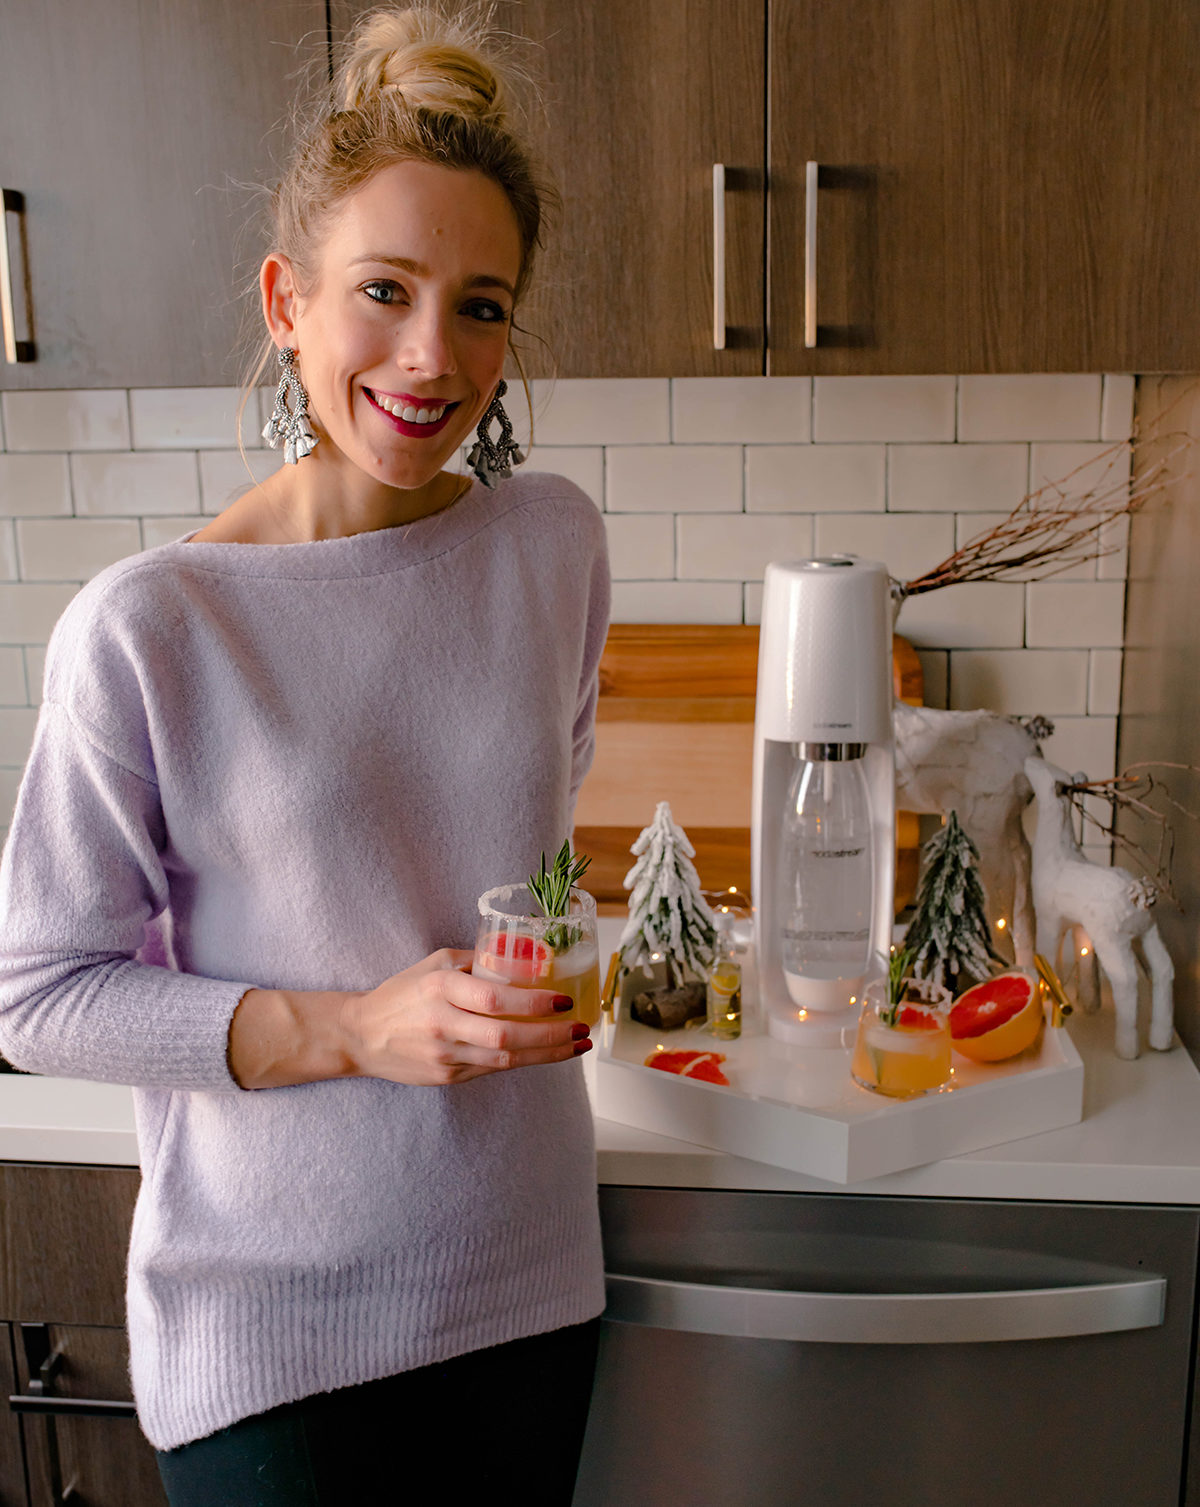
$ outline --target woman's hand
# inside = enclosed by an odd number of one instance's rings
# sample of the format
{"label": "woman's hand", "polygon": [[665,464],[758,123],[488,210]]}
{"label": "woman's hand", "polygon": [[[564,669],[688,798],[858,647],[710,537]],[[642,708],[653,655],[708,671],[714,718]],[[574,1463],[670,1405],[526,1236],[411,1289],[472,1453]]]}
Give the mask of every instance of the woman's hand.
{"label": "woman's hand", "polygon": [[241,999],[230,1024],[227,1061],[236,1083],[247,1089],[284,1086],[351,1076],[375,1077],[413,1085],[447,1085],[510,1069],[569,1060],[591,1048],[587,1025],[554,1018],[573,1004],[568,996],[477,979],[470,974],[471,951],[442,949],[370,990],[356,993],[251,989]]}
{"label": "woman's hand", "polygon": [[470,975],[471,951],[443,948],[364,994],[349,997],[344,1011],[347,1033],[361,1044],[355,1055],[358,1074],[418,1085],[446,1085],[516,1068],[566,1061],[591,1048],[587,1025],[554,1018],[574,1005],[569,996],[484,980]]}

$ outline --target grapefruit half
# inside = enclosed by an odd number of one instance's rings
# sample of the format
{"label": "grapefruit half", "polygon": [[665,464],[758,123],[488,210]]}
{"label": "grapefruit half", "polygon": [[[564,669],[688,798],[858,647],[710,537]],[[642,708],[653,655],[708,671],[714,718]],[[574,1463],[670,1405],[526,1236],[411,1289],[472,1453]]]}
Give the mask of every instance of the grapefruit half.
{"label": "grapefruit half", "polygon": [[990,1062],[1008,1059],[1032,1046],[1038,1039],[1045,1021],[1038,981],[1033,975],[1021,970],[1012,970],[996,975],[966,991],[950,1009],[950,1029],[954,1050],[975,1061]]}

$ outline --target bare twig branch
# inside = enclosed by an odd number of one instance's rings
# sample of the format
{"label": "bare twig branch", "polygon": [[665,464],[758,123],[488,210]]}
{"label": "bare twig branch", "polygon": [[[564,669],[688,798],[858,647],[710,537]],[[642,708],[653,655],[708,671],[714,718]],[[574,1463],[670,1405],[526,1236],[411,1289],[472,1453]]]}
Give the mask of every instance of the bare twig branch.
{"label": "bare twig branch", "polygon": [[[1118,550],[1118,543],[1104,548],[1101,535],[1116,520],[1137,512],[1179,477],[1170,473],[1170,462],[1191,445],[1190,435],[1154,433],[1142,440],[1121,441],[1085,462],[1056,482],[1051,482],[1026,495],[1003,521],[979,532],[933,568],[910,581],[894,583],[894,593],[901,599],[957,584],[987,581],[1026,581],[1046,579]],[[1131,483],[1129,461],[1136,443],[1165,439],[1175,441],[1173,448],[1148,467],[1136,482]],[[1095,482],[1081,491],[1071,488],[1081,472],[1094,470],[1103,463],[1103,470]]]}
{"label": "bare twig branch", "polygon": [[[1147,771],[1153,768],[1174,769],[1200,775],[1200,766],[1162,761],[1139,761],[1119,774],[1105,779],[1075,781],[1063,787],[1063,791],[1084,823],[1089,824],[1133,859],[1145,871],[1154,887],[1178,908],[1182,907],[1172,883],[1175,836],[1168,814],[1151,804],[1151,798],[1159,799],[1188,820],[1200,821],[1200,812],[1191,810],[1174,797],[1164,782]],[[1120,811],[1131,812],[1156,835],[1156,841],[1146,846],[1118,828]],[[1087,796],[1108,799],[1112,818],[1106,823],[1090,808]]]}

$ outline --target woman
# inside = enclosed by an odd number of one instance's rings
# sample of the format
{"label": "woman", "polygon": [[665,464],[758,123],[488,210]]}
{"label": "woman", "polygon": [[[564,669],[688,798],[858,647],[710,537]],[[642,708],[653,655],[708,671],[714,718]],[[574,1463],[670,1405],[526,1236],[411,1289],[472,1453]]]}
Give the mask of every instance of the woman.
{"label": "woman", "polygon": [[[0,1048],[17,1066],[134,1085],[143,1176],[129,1254],[128,1311],[135,1399],[173,1504],[476,1501],[487,1487],[526,1502],[569,1503],[583,1429],[603,1293],[590,1117],[579,1064],[587,1029],[556,1019],[563,997],[477,981],[469,972],[477,895],[496,882],[521,877],[561,844],[591,752],[598,661],[607,625],[608,581],[601,518],[580,491],[557,477],[503,476],[517,456],[494,435],[513,309],[528,280],[541,215],[536,176],[506,122],[504,82],[478,40],[427,11],[377,12],[358,29],[328,110],[308,130],[275,197],[275,245],[261,269],[262,308],[282,379],[268,435],[293,461],[197,533],[114,566],[81,591],[56,629],[48,655],[44,706],[0,873]],[[476,430],[476,481],[443,469]]]}

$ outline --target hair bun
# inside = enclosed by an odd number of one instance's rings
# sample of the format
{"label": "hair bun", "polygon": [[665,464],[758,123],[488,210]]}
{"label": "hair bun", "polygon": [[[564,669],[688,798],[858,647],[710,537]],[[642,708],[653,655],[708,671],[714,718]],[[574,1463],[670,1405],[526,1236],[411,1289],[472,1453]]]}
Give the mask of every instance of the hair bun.
{"label": "hair bun", "polygon": [[473,25],[470,19],[451,19],[430,8],[386,9],[372,10],[359,21],[349,39],[347,53],[337,76],[336,95],[342,109],[357,109],[395,90],[410,108],[503,122],[507,107],[506,90],[500,74],[481,48],[479,37],[483,27]]}

